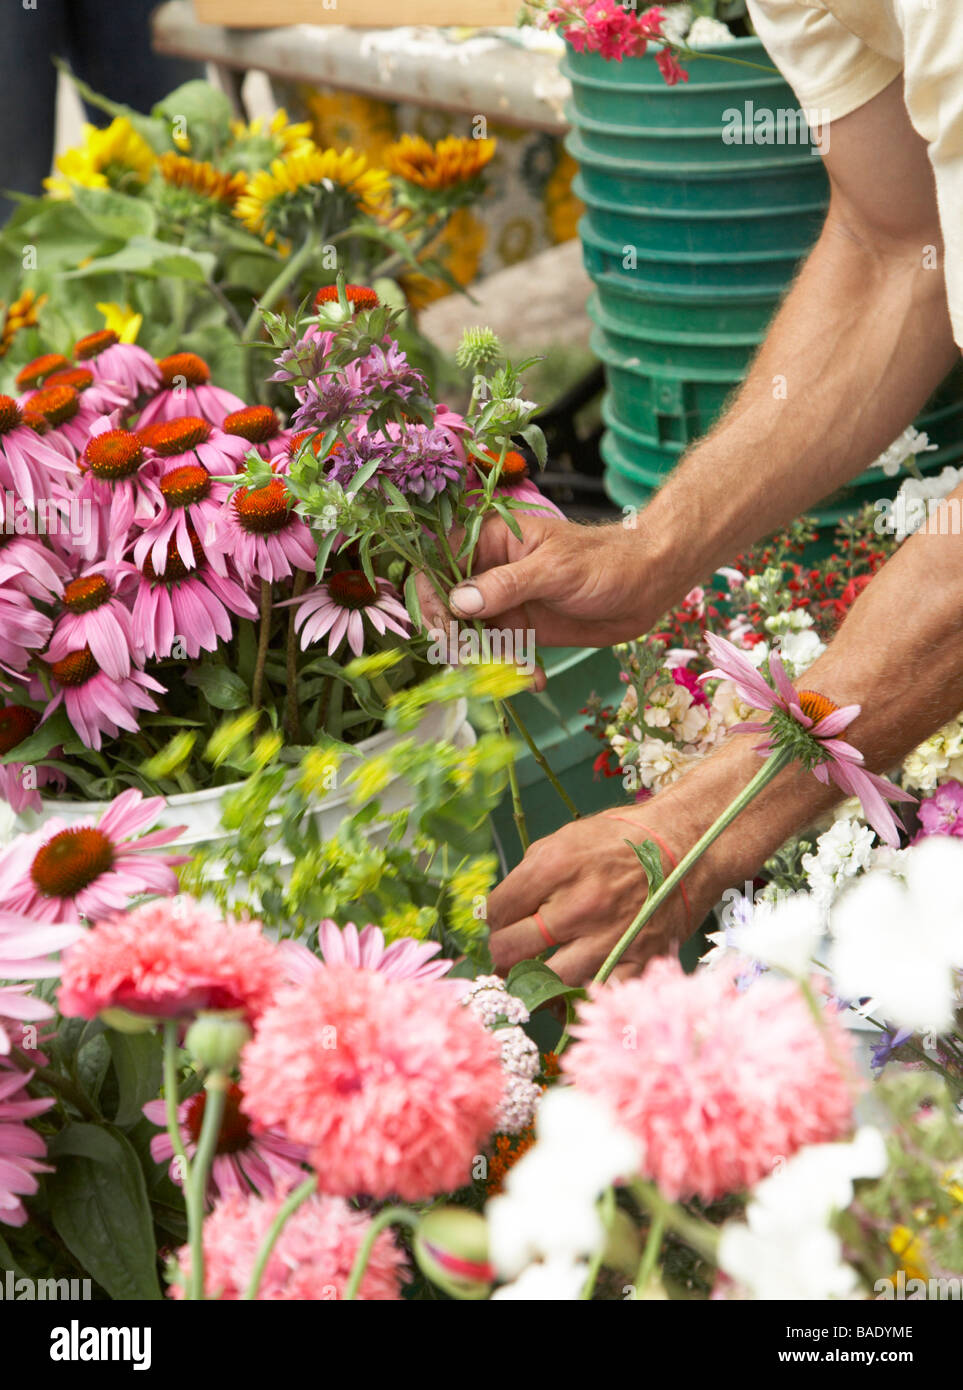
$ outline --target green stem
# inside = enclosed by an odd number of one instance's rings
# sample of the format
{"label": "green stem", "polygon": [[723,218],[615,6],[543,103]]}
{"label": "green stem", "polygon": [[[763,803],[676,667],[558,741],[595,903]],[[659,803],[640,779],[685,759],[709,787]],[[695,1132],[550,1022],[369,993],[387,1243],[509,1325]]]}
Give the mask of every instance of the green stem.
{"label": "green stem", "polygon": [[666,1225],[665,1215],[662,1211],[652,1216],[645,1248],[636,1274],[634,1299],[639,1300],[648,1286],[655,1267]]}
{"label": "green stem", "polygon": [[420,1219],[418,1214],[408,1207],[385,1207],[371,1222],[358,1250],[343,1297],[345,1301],[354,1301],[357,1297],[358,1291],[377,1237],[387,1228],[396,1222],[405,1225],[410,1229],[416,1229]]}
{"label": "green stem", "polygon": [[49,1068],[37,1069],[34,1063],[18,1048],[12,1046],[10,1058],[20,1071],[35,1072],[30,1085],[43,1084],[60,1099],[67,1102],[87,1119],[94,1122],[102,1122],[102,1117],[79,1088],[67,1078]]}
{"label": "green stem", "polygon": [[315,231],[312,226],[298,250],[288,257],[278,274],[256,303],[244,327],[244,341],[249,344],[253,342],[259,325],[262,311],[272,309],[280,299],[290,284],[294,282],[316,250],[316,240]]}
{"label": "green stem", "polygon": [[[297,611],[297,604],[290,609],[287,638],[286,657],[287,695],[286,726],[289,738],[293,744],[300,744],[302,739],[301,721],[297,685],[298,636],[295,626]],[[295,576],[292,588],[292,598],[298,598],[303,594],[309,577],[305,571],[299,570]]]}
{"label": "green stem", "polygon": [[661,1222],[663,1228],[673,1232],[705,1259],[715,1264],[720,1233],[708,1223],[692,1216],[682,1208],[664,1198],[655,1185],[636,1177],[628,1186],[643,1206],[649,1211],[654,1223]]}
{"label": "green stem", "polygon": [[202,1125],[194,1160],[185,1183],[189,1242],[191,1256],[191,1269],[188,1298],[196,1301],[204,1299],[204,1273],[203,1228],[207,1180],[219,1138],[229,1078],[226,1073],[216,1070],[210,1072],[205,1083],[205,1101]]}
{"label": "green stem", "polygon": [[[590,1300],[606,1253],[606,1240],[602,1239],[592,1257],[586,1279],[580,1294],[581,1300]],[[616,1209],[616,1205],[614,1189],[610,1187],[604,1191],[601,1201],[601,1219],[607,1236],[612,1224]]]}
{"label": "green stem", "polygon": [[169,1021],[164,1023],[163,1073],[167,1128],[174,1152],[181,1166],[183,1190],[186,1194],[190,1165],[181,1137],[178,1116],[179,1085],[177,1063],[177,1037],[178,1025],[176,1021]]}
{"label": "green stem", "polygon": [[261,584],[260,623],[257,653],[252,685],[252,705],[256,710],[261,704],[265,668],[269,647],[272,606],[272,590],[270,582],[262,579]]}
{"label": "green stem", "polygon": [[[528,850],[530,843],[514,757],[507,768],[513,808],[513,816],[523,854]],[[495,699],[494,704],[498,716],[502,734],[506,739],[510,739],[510,731],[504,703]]]}
{"label": "green stem", "polygon": [[506,699],[503,703],[516,728],[526,743],[537,764],[565,805],[573,819],[581,818],[580,812],[551,768],[510,701]]}
{"label": "green stem", "polygon": [[694,60],[712,60],[743,67],[771,75],[779,75],[779,69],[771,65],[762,64],[717,53],[691,49],[686,44],[674,44],[670,42],[665,42],[662,48],[674,51],[686,62]]}
{"label": "green stem", "polygon": [[317,1186],[317,1175],[312,1175],[291,1192],[280,1208],[259,1249],[252,1270],[248,1285],[243,1295],[245,1301],[256,1300],[263,1274],[270,1256],[284,1226],[289,1218],[305,1200],[313,1194]]}

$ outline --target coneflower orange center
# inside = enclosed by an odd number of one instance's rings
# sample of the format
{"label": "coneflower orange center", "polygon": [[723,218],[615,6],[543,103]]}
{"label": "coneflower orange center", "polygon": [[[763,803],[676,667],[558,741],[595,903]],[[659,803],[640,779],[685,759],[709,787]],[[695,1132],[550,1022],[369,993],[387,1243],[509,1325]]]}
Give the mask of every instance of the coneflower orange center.
{"label": "coneflower orange center", "polygon": [[[379,300],[375,291],[369,287],[352,284],[346,284],[345,289],[345,296],[349,304],[356,309],[372,309],[378,307]],[[336,285],[324,286],[317,291],[315,298],[316,308],[327,303],[338,302],[338,294]]]}
{"label": "coneflower orange center", "polygon": [[807,690],[799,692],[799,703],[803,713],[815,723],[817,723],[832,713],[840,707],[823,695],[817,692]]}
{"label": "coneflower orange center", "polygon": [[46,380],[46,387],[61,386],[71,387],[78,392],[86,391],[93,383],[95,378],[92,372],[84,367],[69,367],[52,373]]}
{"label": "coneflower orange center", "polygon": [[374,603],[378,593],[361,570],[347,570],[332,574],[327,581],[328,589],[332,599],[341,606],[349,609],[360,610]]}
{"label": "coneflower orange center", "polygon": [[33,861],[30,872],[34,884],[43,895],[51,897],[73,898],[92,882],[112,868],[114,861],[114,847],[108,836],[102,831],[93,827],[79,827],[61,831],[39,850]]}
{"label": "coneflower orange center", "polygon": [[[303,430],[294,435],[291,439],[288,448],[289,456],[296,457],[300,452],[306,442],[314,436],[312,446],[315,457],[319,454],[324,434],[311,430]],[[334,452],[342,447],[341,441],[337,441],[330,452]]]}
{"label": "coneflower orange center", "polygon": [[[170,585],[178,582],[189,576],[194,577],[199,573],[198,567],[188,568],[181,557],[178,547],[178,541],[175,534],[167,543],[165,566],[163,574],[157,574],[149,554],[145,559],[142,571],[152,584],[163,584]],[[199,554],[199,540],[194,528],[188,524],[187,531],[192,552],[197,558]]]}
{"label": "coneflower orange center", "polygon": [[[223,1115],[216,1151],[221,1154],[238,1152],[246,1148],[251,1140],[249,1120],[241,1109],[242,1091],[238,1083],[231,1083],[226,1090]],[[189,1138],[195,1145],[199,1139],[205,1110],[206,1092],[202,1090],[190,1097],[185,1106],[184,1124]]]}
{"label": "coneflower orange center", "polygon": [[211,424],[197,416],[186,416],[174,420],[154,423],[137,432],[143,442],[161,457],[171,457],[188,451],[195,448],[209,438],[212,430]]}
{"label": "coneflower orange center", "polygon": [[78,340],[74,347],[75,357],[83,361],[92,359],[108,348],[117,344],[119,340],[118,334],[112,330],[104,329],[86,335]]}
{"label": "coneflower orange center", "polygon": [[286,486],[281,479],[275,478],[261,488],[251,491],[243,487],[234,495],[233,506],[239,523],[246,531],[256,534],[265,534],[278,532],[286,526],[291,516],[288,507],[288,494]]}
{"label": "coneflower orange center", "polygon": [[0,434],[6,433],[22,425],[23,417],[19,406],[13,398],[7,395],[0,395]]}
{"label": "coneflower orange center", "polygon": [[40,722],[40,714],[27,707],[18,705],[0,706],[0,756],[6,755],[32,733]]}
{"label": "coneflower orange center", "polygon": [[79,687],[88,682],[100,670],[88,646],[67,654],[61,659],[50,664],[51,673],[55,681],[63,687]]}
{"label": "coneflower orange center", "polygon": [[86,465],[93,474],[101,480],[114,481],[128,477],[136,473],[143,460],[143,445],[137,435],[132,432],[121,430],[109,430],[90,439],[85,447],[83,458]]}
{"label": "coneflower orange center", "polygon": [[[520,452],[513,450],[508,450],[505,455],[499,477],[508,482],[518,482],[530,476],[527,461]],[[490,462],[483,459],[475,460],[484,473],[490,473],[492,469],[498,460],[498,455],[486,449],[485,453]]]}
{"label": "coneflower orange center", "polygon": [[275,437],[280,432],[280,422],[274,410],[269,406],[250,406],[233,412],[226,417],[221,427],[224,432],[244,438],[253,443],[263,443]]}
{"label": "coneflower orange center", "polygon": [[157,361],[163,386],[169,389],[183,385],[194,386],[205,384],[210,380],[210,370],[207,364],[199,355],[187,352],[173,354]]}
{"label": "coneflower orange center", "polygon": [[52,425],[59,425],[73,418],[79,410],[80,402],[78,394],[72,387],[64,385],[58,386],[46,385],[28,402],[28,408],[31,415],[39,415]]}
{"label": "coneflower orange center", "polygon": [[24,389],[30,389],[38,385],[46,377],[70,366],[69,360],[61,354],[49,353],[37,357],[20,369],[15,378],[16,385]]}
{"label": "coneflower orange center", "polygon": [[88,575],[72,580],[65,586],[63,600],[65,607],[73,613],[80,614],[92,611],[110,600],[111,590],[105,578],[100,575]]}
{"label": "coneflower orange center", "polygon": [[160,491],[170,507],[185,507],[204,499],[210,493],[211,479],[206,469],[197,464],[187,464],[175,468],[160,480]]}

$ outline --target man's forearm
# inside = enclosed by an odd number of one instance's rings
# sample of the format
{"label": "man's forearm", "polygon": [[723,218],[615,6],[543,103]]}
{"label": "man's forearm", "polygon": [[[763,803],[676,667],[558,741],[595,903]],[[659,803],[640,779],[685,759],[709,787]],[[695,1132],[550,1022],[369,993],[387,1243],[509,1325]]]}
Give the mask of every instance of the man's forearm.
{"label": "man's forearm", "polygon": [[832,209],[822,234],[778,314],[735,402],[708,438],[696,447],[646,508],[642,518],[644,538],[658,549],[670,605],[746,546],[780,528],[871,464],[913,419],[956,357],[941,270],[925,268],[924,237],[862,241]]}

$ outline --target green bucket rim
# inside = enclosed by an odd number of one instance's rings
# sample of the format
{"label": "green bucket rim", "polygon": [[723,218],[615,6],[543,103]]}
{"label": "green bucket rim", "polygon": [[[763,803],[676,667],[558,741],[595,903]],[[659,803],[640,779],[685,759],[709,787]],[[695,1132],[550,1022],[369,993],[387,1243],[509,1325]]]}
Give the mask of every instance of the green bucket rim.
{"label": "green bucket rim", "polygon": [[611,318],[600,301],[598,286],[588,298],[586,309],[594,324],[605,332],[639,341],[657,344],[680,344],[684,346],[724,347],[729,346],[758,346],[766,337],[765,329],[753,334],[687,332],[683,330],[661,332],[655,329],[636,330]]}
{"label": "green bucket rim", "polygon": [[[762,262],[785,262],[795,269],[805,253],[795,252],[777,256],[767,251],[729,252],[714,252],[711,257],[701,254],[664,251],[650,253],[635,247],[637,260],[660,264],[703,264],[708,260],[720,265],[754,264]],[[578,223],[578,235],[582,241],[609,255],[620,258],[624,248],[593,231],[583,216]],[[790,278],[789,272],[776,292],[782,295]]]}
{"label": "green bucket rim", "polygon": [[710,385],[722,384],[732,386],[738,385],[744,378],[746,372],[705,366],[697,372],[683,373],[671,369],[667,370],[657,361],[647,362],[638,354],[632,354],[640,359],[630,364],[616,355],[618,350],[601,341],[599,326],[594,326],[590,334],[590,348],[604,363],[637,376],[675,381],[683,380]]}
{"label": "green bucket rim", "polygon": [[707,209],[661,209],[656,206],[648,207],[622,202],[614,202],[586,193],[581,173],[573,178],[572,191],[588,208],[597,208],[605,212],[628,216],[641,215],[652,221],[725,221],[804,216],[811,213],[825,211],[825,201],[792,205],[767,205],[756,208],[736,208],[727,210]]}
{"label": "green bucket rim", "polygon": [[[666,162],[625,159],[592,150],[581,140],[577,126],[573,126],[563,139],[569,154],[581,164],[596,166],[603,170],[611,169],[631,178],[639,171],[653,177],[661,177],[665,182],[682,181],[746,179],[754,178],[769,171],[788,171],[797,175],[801,172],[798,158],[768,159],[750,163],[727,165],[676,163],[667,166]],[[819,163],[804,166],[825,177],[825,172]]]}
{"label": "green bucket rim", "polygon": [[694,302],[710,305],[724,305],[730,300],[771,305],[774,310],[788,287],[784,284],[771,292],[762,291],[756,286],[736,286],[708,289],[703,286],[674,285],[667,288],[664,284],[644,284],[641,288],[638,281],[626,279],[611,271],[592,274],[593,283],[604,288],[648,301],[688,304]]}

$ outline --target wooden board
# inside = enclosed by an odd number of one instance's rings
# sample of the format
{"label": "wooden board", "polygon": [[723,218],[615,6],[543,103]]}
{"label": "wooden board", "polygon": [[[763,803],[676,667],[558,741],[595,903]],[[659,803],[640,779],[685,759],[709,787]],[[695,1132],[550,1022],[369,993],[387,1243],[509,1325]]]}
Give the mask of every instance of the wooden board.
{"label": "wooden board", "polygon": [[203,23],[231,28],[268,28],[298,24],[341,25],[356,27],[388,28],[403,25],[463,26],[469,27],[515,26],[522,0],[194,0],[195,15]]}

